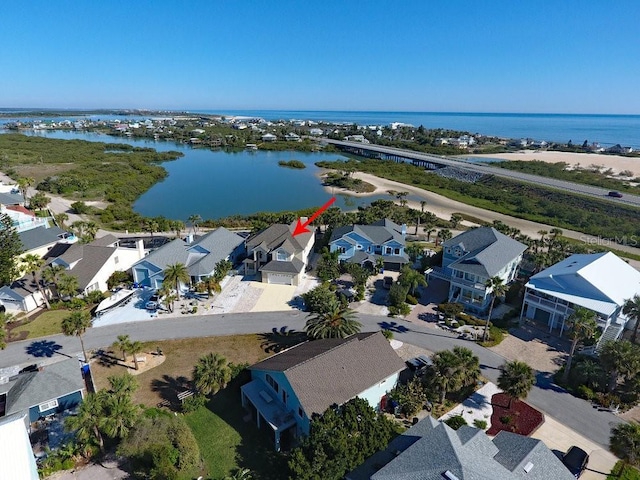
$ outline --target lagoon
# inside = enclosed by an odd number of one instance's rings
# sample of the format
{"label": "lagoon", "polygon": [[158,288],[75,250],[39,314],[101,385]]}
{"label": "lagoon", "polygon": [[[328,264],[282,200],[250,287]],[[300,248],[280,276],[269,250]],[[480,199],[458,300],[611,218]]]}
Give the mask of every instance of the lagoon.
{"label": "lagoon", "polygon": [[[313,153],[289,151],[236,151],[214,150],[170,142],[116,137],[103,134],[67,131],[25,131],[26,134],[62,139],[76,139],[109,143],[123,143],[139,147],[150,147],[160,151],[176,150],[185,155],[174,161],[161,163],[169,174],[165,180],[155,185],[138,199],[133,206],[134,210],[144,216],[162,216],[186,221],[191,214],[199,214],[205,219],[214,219],[234,215],[244,215],[259,212],[290,211],[322,206],[333,195],[321,185],[318,175],[321,170],[313,164],[322,160],[347,159],[339,153]],[[347,195],[336,195],[337,200],[334,205],[346,210],[353,210],[376,199],[392,199],[387,195],[375,195],[364,197],[354,197]],[[302,161],[308,167],[302,170],[283,168],[277,164],[282,160],[287,161],[293,159]]]}

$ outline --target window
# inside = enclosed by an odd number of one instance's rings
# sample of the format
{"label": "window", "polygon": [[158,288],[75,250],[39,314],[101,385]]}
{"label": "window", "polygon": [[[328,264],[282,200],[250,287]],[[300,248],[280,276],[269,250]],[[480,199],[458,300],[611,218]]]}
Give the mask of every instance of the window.
{"label": "window", "polygon": [[357,244],[356,247],[357,250],[362,250],[363,247],[361,246],[363,245]]}
{"label": "window", "polygon": [[278,385],[276,381],[268,374],[266,374],[266,380],[267,382],[276,393],[279,391]]}
{"label": "window", "polygon": [[396,255],[400,255],[400,248],[395,248],[394,250],[394,254]]}
{"label": "window", "polygon": [[281,250],[277,252],[277,256],[276,256],[278,261],[284,261],[288,260],[288,256],[287,252]]}
{"label": "window", "polygon": [[449,254],[451,253],[451,249],[450,247],[446,247],[445,252]]}
{"label": "window", "polygon": [[47,402],[43,403],[38,406],[39,412],[44,412],[52,409],[58,407],[58,403],[57,399],[54,399]]}
{"label": "window", "polygon": [[287,404],[287,400],[288,396],[286,391],[283,388],[282,393],[282,400],[285,405]]}
{"label": "window", "polygon": [[346,253],[346,248],[344,247],[338,247],[337,250],[340,254],[342,254]]}
{"label": "window", "polygon": [[300,418],[304,418],[304,412],[302,408],[300,406],[298,409],[298,414]]}
{"label": "window", "polygon": [[392,252],[392,248],[390,247],[385,247],[384,252],[386,254],[391,254]]}

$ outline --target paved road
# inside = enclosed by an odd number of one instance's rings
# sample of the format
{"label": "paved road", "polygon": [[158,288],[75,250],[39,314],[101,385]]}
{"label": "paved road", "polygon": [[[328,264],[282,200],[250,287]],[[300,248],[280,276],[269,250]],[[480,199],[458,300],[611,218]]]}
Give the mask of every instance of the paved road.
{"label": "paved road", "polygon": [[[84,335],[86,349],[94,349],[111,345],[119,334],[127,334],[136,340],[147,341],[220,335],[269,332],[273,329],[303,330],[306,313],[297,311],[229,314],[179,318],[160,319],[150,322],[131,323],[91,329]],[[552,385],[549,379],[539,375],[537,384],[527,398],[530,403],[586,437],[607,448],[611,425],[622,421],[612,414],[595,410],[588,402],[574,397]],[[499,374],[499,367],[505,362],[504,358],[474,343],[458,339],[443,331],[424,326],[381,316],[360,314],[359,318],[365,331],[374,331],[383,326],[394,330],[396,339],[433,351],[450,349],[457,345],[467,346],[479,356],[483,375],[495,382]],[[0,367],[46,361],[55,361],[81,352],[78,338],[56,335],[40,339],[11,343],[0,355]],[[194,363],[199,355],[194,351]]]}
{"label": "paved road", "polygon": [[625,203],[631,205],[640,206],[640,196],[625,194],[623,198],[607,197],[608,190],[602,188],[535,175],[479,164],[473,164],[462,160],[420,153],[414,151],[371,144],[363,144],[359,142],[347,142],[323,138],[322,140],[337,146],[353,147],[386,154],[402,156],[406,158],[422,160],[443,165],[454,166],[462,169],[519,181],[553,188],[615,202]]}

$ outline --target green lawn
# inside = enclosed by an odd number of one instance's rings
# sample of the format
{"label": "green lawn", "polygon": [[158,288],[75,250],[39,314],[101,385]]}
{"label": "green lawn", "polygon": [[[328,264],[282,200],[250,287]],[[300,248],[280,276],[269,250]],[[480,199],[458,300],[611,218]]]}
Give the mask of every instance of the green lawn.
{"label": "green lawn", "polygon": [[640,480],[640,470],[628,465],[625,466],[624,461],[618,461],[614,467],[611,473],[608,475],[606,480]]}
{"label": "green lawn", "polygon": [[206,466],[208,477],[215,480],[220,479],[239,468],[247,468],[252,471],[254,480],[284,480],[288,478],[288,470],[285,457],[273,450],[273,443],[269,438],[267,433],[258,430],[254,421],[243,422],[245,412],[241,406],[240,393],[238,386],[232,385],[214,396],[207,406],[184,416],[197,441]]}
{"label": "green lawn", "polygon": [[70,315],[70,311],[66,310],[49,310],[42,313],[33,320],[10,329],[12,337],[17,337],[17,339],[29,339],[42,337],[61,333],[61,323],[64,318]]}

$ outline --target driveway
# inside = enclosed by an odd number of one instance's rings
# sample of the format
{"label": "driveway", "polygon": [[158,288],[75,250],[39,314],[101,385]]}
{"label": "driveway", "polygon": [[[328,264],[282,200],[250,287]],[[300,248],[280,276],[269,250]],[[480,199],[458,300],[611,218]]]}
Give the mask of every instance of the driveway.
{"label": "driveway", "polygon": [[554,451],[558,455],[566,452],[570,447],[575,445],[579,447],[589,454],[590,457],[587,469],[580,478],[583,480],[603,480],[612,469],[618,459],[611,453],[599,445],[579,434],[567,426],[559,422],[546,414],[544,424],[530,436],[543,441],[547,447]]}

